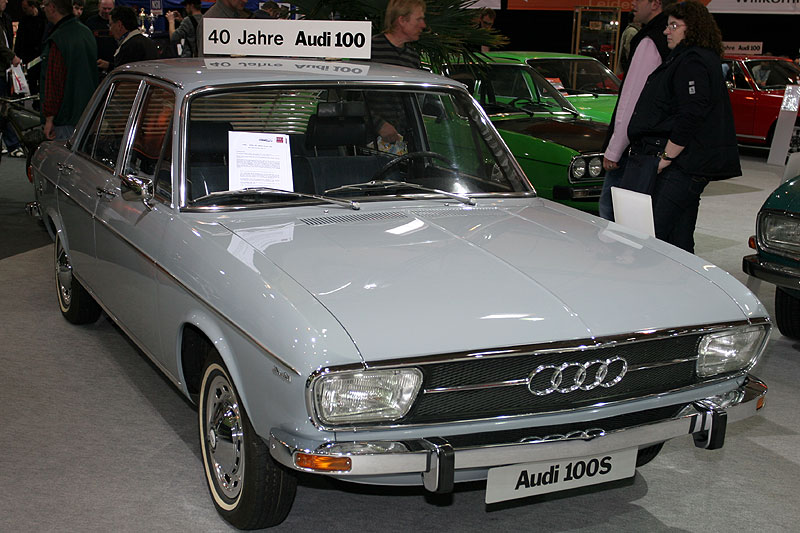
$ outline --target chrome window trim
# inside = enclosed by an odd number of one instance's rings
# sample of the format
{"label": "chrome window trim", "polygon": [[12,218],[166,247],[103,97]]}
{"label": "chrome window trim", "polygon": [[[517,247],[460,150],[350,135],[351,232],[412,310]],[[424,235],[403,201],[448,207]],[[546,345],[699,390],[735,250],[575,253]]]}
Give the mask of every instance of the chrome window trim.
{"label": "chrome window trim", "polygon": [[[322,430],[351,432],[439,426],[490,421],[496,419],[511,420],[528,417],[555,414],[571,411],[571,409],[563,409],[515,415],[506,415],[453,421],[411,424],[373,425],[346,425],[336,426],[323,424],[316,414],[313,393],[314,384],[323,376],[334,372],[347,371],[388,369],[422,365],[505,357],[514,357],[558,352],[563,353],[591,350],[652,340],[681,336],[714,333],[752,325],[763,325],[769,328],[772,322],[767,316],[750,319],[683,327],[641,331],[625,334],[568,341],[560,341],[523,346],[516,346],[486,350],[387,360],[374,363],[352,364],[318,369],[309,376],[306,382],[306,407],[312,424]],[[711,378],[695,384],[647,395],[610,402],[600,402],[574,411],[590,410],[602,406],[612,406],[645,399],[663,397],[680,392],[693,390],[744,376],[754,365],[750,365],[740,371]]]}
{"label": "chrome window trim", "polygon": [[[179,188],[178,208],[182,212],[191,212],[197,209],[206,211],[210,209],[188,206],[186,194],[187,161],[185,148],[188,144],[189,112],[190,101],[208,93],[225,92],[241,90],[266,90],[284,87],[296,89],[319,88],[363,88],[367,89],[377,87],[389,90],[401,89],[408,92],[414,92],[436,90],[461,94],[474,102],[474,99],[462,84],[454,80],[444,80],[438,83],[417,83],[375,80],[309,81],[296,81],[286,80],[278,82],[250,83],[235,83],[197,88],[184,94],[179,111],[180,123],[176,129],[179,133],[179,161],[173,159],[173,165],[177,165]],[[476,104],[475,107],[482,122],[496,132],[492,141],[503,147],[507,153],[511,153],[482,107]],[[515,158],[511,157],[512,166],[520,178],[519,183],[530,190],[521,192],[535,192],[534,188]],[[248,208],[265,208],[262,205]],[[227,206],[224,210],[231,210]],[[487,144],[490,142],[484,139]]]}

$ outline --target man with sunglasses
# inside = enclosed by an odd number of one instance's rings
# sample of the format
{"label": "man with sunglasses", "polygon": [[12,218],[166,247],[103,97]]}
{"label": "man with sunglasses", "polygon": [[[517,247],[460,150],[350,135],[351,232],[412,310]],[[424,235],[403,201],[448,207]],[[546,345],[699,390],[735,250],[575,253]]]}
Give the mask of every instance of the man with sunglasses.
{"label": "man with sunglasses", "polygon": [[619,186],[627,163],[627,151],[629,144],[627,133],[629,122],[648,76],[666,59],[670,51],[667,45],[666,37],[663,32],[667,22],[662,10],[676,1],[674,0],[632,0],[631,4],[634,23],[642,24],[642,28],[632,39],[630,45],[630,65],[626,73],[608,132],[603,163],[606,175],[599,203],[599,215],[605,219],[614,220],[613,209],[610,190],[612,186]]}

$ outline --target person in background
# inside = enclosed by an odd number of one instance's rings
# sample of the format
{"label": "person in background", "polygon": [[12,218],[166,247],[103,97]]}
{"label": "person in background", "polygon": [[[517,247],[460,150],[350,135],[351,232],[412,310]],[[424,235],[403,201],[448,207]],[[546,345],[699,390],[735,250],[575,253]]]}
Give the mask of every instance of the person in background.
{"label": "person in background", "polygon": [[620,37],[620,57],[616,74],[624,76],[630,66],[631,58],[631,42],[634,36],[638,33],[642,26],[640,23],[635,22],[631,22],[624,29]]}
{"label": "person in background", "polygon": [[70,137],[85,107],[90,100],[98,84],[97,55],[97,45],[91,30],[79,21],[72,13],[72,0],[43,0],[42,7],[48,20],[54,26],[44,43],[42,67],[40,82],[40,98],[44,120],[44,132],[47,139],[54,140],[65,140]]}
{"label": "person in background", "polygon": [[263,19],[276,19],[280,18],[281,13],[280,6],[275,2],[271,0],[262,3],[257,11],[253,13],[254,18]]}
{"label": "person in background", "polygon": [[83,14],[85,6],[84,0],[73,0],[73,13],[75,17],[81,18]]}
{"label": "person in background", "polygon": [[109,29],[110,23],[110,14],[115,6],[115,0],[99,0],[99,9],[97,13],[87,18],[85,24],[92,32],[96,40],[98,58],[109,64],[113,63],[113,57],[117,47],[116,41],[111,34]]}
{"label": "person in background", "polygon": [[663,13],[663,8],[676,0],[632,0],[633,23],[643,24],[641,30],[632,38],[630,47],[631,63],[621,87],[620,95],[616,105],[608,131],[604,153],[603,166],[606,172],[599,203],[599,215],[608,220],[614,220],[611,193],[611,187],[620,185],[627,161],[626,151],[629,144],[627,135],[628,125],[632,114],[648,76],[663,62],[669,52],[663,31],[666,25],[666,17]]}
{"label": "person in background", "polygon": [[114,7],[110,14],[111,22],[109,28],[111,34],[119,44],[113,56],[113,60],[110,64],[101,59],[97,60],[98,68],[108,71],[130,62],[151,60],[158,59],[158,49],[155,43],[148,37],[144,35],[138,26],[138,18],[133,8],[126,6]]}
{"label": "person in background", "polygon": [[206,55],[204,51],[203,34],[203,20],[213,18],[252,18],[253,14],[245,9],[246,4],[246,0],[217,0],[212,7],[205,12],[197,33],[198,55],[201,56]]}
{"label": "person in background", "polygon": [[176,18],[179,14],[174,11],[167,12],[165,16],[167,20],[170,42],[174,44],[183,43],[182,45],[180,57],[195,57],[198,55],[196,38],[198,28],[202,19],[201,4],[201,0],[183,0],[181,4],[185,6],[187,16],[183,18],[178,27],[176,29]]}
{"label": "person in background", "polygon": [[666,141],[660,154],[650,156],[657,167],[653,196],[653,214],[656,237],[692,253],[694,249],[693,237],[701,195],[709,180],[719,180],[741,175],[741,170],[732,110],[721,67],[723,52],[720,30],[706,7],[698,0],[685,0],[666,8],[667,25],[664,31],[671,52],[666,61],[651,74],[641,94],[628,128],[628,135],[631,141],[631,156],[652,139],[662,138]]}
{"label": "person in background", "polygon": [[[40,56],[43,48],[43,40],[47,21],[40,7],[40,0],[22,0],[21,5],[24,16],[20,19],[14,46],[15,54],[26,64]],[[31,94],[36,94],[38,90],[38,84],[40,69],[40,64],[28,68],[27,77]]]}
{"label": "person in background", "polygon": [[[384,19],[385,31],[372,37],[371,61],[417,69],[421,67],[419,50],[407,45],[417,41],[425,27],[425,10],[426,6],[424,0],[390,0],[387,6]],[[385,143],[395,143],[403,139],[402,133],[398,129],[404,129],[402,123],[404,113],[395,107],[393,102],[387,101],[376,102],[378,119],[376,126],[379,135]]]}
{"label": "person in background", "polygon": [[[0,72],[4,72],[12,65],[16,66],[20,64],[21,60],[14,52],[12,48],[13,40],[13,31],[11,17],[5,12],[8,0],[0,0]],[[13,157],[24,157],[24,153],[21,149],[19,139],[10,124],[4,119],[0,118],[0,128],[5,146],[5,150]],[[7,97],[11,95],[11,88],[8,83],[6,75],[0,76],[0,96]]]}
{"label": "person in background", "polygon": [[[478,28],[489,30],[493,29],[493,25],[496,19],[496,13],[493,9],[486,7],[480,9],[476,18],[476,24]],[[484,45],[485,46],[481,46],[481,52],[487,52],[490,50],[489,47]]]}

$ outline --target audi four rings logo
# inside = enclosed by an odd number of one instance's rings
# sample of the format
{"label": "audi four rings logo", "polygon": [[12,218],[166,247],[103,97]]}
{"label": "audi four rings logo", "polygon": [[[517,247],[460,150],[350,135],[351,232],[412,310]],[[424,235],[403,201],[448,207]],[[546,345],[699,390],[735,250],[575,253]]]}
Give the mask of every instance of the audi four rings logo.
{"label": "audi four rings logo", "polygon": [[537,396],[544,396],[555,392],[562,393],[569,393],[579,389],[587,391],[600,387],[609,388],[620,382],[626,374],[628,367],[627,361],[619,356],[602,360],[594,360],[582,363],[574,362],[568,362],[558,365],[540,365],[528,377],[528,389]]}

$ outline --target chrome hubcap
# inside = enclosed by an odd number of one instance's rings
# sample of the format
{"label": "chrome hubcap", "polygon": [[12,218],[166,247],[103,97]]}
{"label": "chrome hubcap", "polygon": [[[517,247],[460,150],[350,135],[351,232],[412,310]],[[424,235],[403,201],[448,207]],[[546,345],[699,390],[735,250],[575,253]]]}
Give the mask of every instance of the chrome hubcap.
{"label": "chrome hubcap", "polygon": [[206,417],[206,427],[205,436],[209,465],[220,489],[227,498],[234,499],[240,494],[244,471],[244,437],[243,422],[237,397],[226,378],[218,375],[211,382],[205,407]]}
{"label": "chrome hubcap", "polygon": [[72,268],[68,256],[59,241],[56,254],[56,280],[59,297],[64,308],[68,308],[71,302],[72,282]]}

